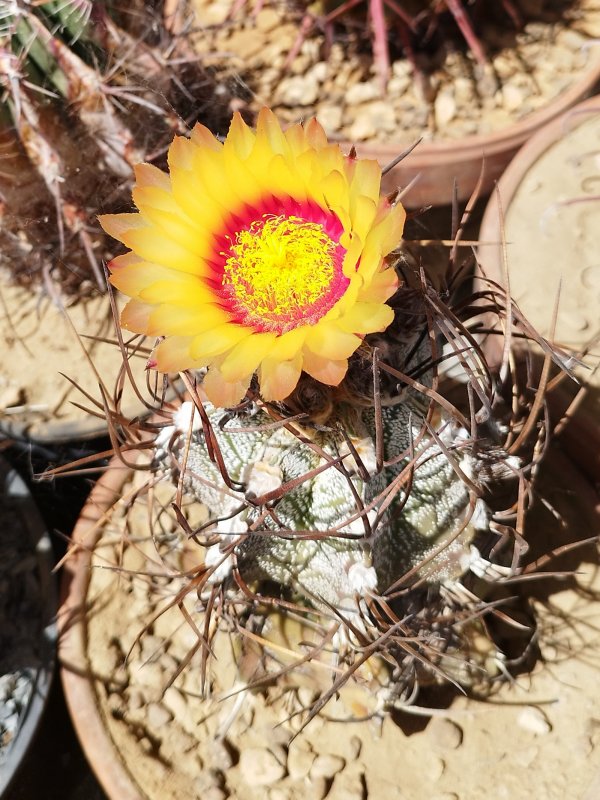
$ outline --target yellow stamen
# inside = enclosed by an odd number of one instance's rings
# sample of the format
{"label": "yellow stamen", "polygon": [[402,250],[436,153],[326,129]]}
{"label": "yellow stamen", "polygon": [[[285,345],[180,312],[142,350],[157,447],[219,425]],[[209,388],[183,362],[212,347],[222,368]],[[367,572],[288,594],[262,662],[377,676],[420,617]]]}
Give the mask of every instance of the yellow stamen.
{"label": "yellow stamen", "polygon": [[294,216],[278,216],[254,223],[251,227],[238,233],[224,267],[223,288],[231,290],[236,306],[254,320],[265,322],[278,322],[283,319],[298,318],[300,312],[307,310],[319,303],[327,293],[334,277],[336,264],[334,256],[337,245],[328,235],[321,224],[307,221]]}

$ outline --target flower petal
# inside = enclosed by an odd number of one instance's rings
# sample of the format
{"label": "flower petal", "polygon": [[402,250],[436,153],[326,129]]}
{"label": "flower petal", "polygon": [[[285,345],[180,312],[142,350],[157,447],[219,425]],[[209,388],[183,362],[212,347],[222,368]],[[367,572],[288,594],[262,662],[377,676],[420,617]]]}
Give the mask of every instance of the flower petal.
{"label": "flower petal", "polygon": [[243,400],[249,386],[250,379],[234,382],[224,380],[217,367],[211,367],[204,378],[202,383],[202,387],[209,401],[216,407],[228,408],[236,405]]}
{"label": "flower petal", "polygon": [[269,358],[284,360],[292,359],[302,348],[309,330],[308,326],[304,326],[292,330],[283,334],[276,339],[270,351]]}
{"label": "flower petal", "polygon": [[253,373],[260,363],[269,353],[276,339],[276,333],[258,333],[246,338],[234,347],[229,355],[225,357],[220,366],[220,372],[224,379],[234,382],[242,380]]}
{"label": "flower petal", "polygon": [[390,325],[394,318],[394,311],[390,306],[379,303],[358,302],[351,308],[339,319],[337,323],[341,329],[348,332],[365,334],[384,330]]}
{"label": "flower petal", "polygon": [[400,281],[394,269],[390,268],[385,268],[380,272],[375,274],[367,285],[361,288],[358,295],[359,301],[383,303],[393,295],[400,285]]}
{"label": "flower petal", "polygon": [[175,308],[195,307],[201,304],[215,301],[214,292],[197,276],[175,271],[161,265],[141,261],[123,268],[118,268],[111,274],[110,281],[112,285],[128,296],[140,299],[147,303],[157,304],[167,302],[171,303]]}
{"label": "flower petal", "polygon": [[149,335],[166,335],[191,336],[212,330],[216,327],[228,323],[231,316],[217,306],[208,304],[200,306],[194,306],[187,308],[175,308],[171,303],[165,303],[158,306],[150,306],[152,312],[149,318],[145,332]]}
{"label": "flower petal", "polygon": [[216,356],[220,356],[230,350],[241,341],[252,336],[252,331],[242,326],[226,323],[198,334],[194,337],[191,349],[191,353],[194,359],[206,365],[210,363]]}
{"label": "flower petal", "polygon": [[153,187],[169,192],[171,188],[171,183],[169,175],[150,163],[141,163],[134,165],[135,184],[139,186]]}
{"label": "flower petal", "polygon": [[192,341],[192,337],[172,336],[159,343],[153,352],[153,357],[156,362],[156,369],[161,372],[166,373],[180,372],[197,366],[190,354],[190,346]]}
{"label": "flower petal", "polygon": [[240,113],[236,111],[233,115],[227,138],[223,146],[225,152],[233,149],[240,159],[247,159],[251,152],[255,142],[255,134],[248,126],[243,119]]}
{"label": "flower petal", "polygon": [[302,370],[303,358],[301,353],[297,353],[292,360],[281,361],[276,358],[270,357],[263,360],[260,366],[259,375],[260,392],[265,401],[282,401],[292,393],[298,382]]}
{"label": "flower petal", "polygon": [[317,380],[328,385],[337,386],[342,381],[346,374],[348,366],[347,360],[336,361],[322,357],[305,349],[303,356],[303,370]]}
{"label": "flower petal", "polygon": [[123,329],[137,333],[146,334],[148,333],[150,315],[154,309],[154,306],[132,298],[123,309],[120,316],[120,324]]}
{"label": "flower petal", "polygon": [[106,233],[121,242],[125,243],[123,238],[131,231],[135,229],[147,229],[147,223],[138,213],[122,213],[118,214],[99,215],[98,220],[101,226]]}
{"label": "flower petal", "polygon": [[153,227],[135,228],[124,233],[121,239],[125,245],[133,250],[143,259],[150,262],[162,264],[175,270],[192,274],[201,275],[206,274],[206,268],[202,259],[180,243],[172,239],[164,233]]}
{"label": "flower petal", "polygon": [[210,130],[200,123],[196,123],[193,128],[191,134],[191,142],[201,148],[205,148],[211,150],[218,151],[222,150],[222,145]]}
{"label": "flower petal", "polygon": [[341,329],[336,322],[327,322],[321,321],[319,324],[309,329],[305,345],[314,353],[326,358],[337,360],[347,359],[360,345],[362,340],[358,336]]}

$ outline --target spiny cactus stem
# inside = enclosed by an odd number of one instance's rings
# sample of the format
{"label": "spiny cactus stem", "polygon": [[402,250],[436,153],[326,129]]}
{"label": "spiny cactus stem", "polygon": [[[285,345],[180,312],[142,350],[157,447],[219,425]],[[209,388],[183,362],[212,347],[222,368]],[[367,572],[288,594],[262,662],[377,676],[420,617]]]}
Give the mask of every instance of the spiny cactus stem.
{"label": "spiny cactus stem", "polygon": [[455,19],[458,26],[465,40],[481,66],[487,65],[487,58],[481,42],[476,35],[469,17],[461,1],[462,0],[445,0],[446,6]]}

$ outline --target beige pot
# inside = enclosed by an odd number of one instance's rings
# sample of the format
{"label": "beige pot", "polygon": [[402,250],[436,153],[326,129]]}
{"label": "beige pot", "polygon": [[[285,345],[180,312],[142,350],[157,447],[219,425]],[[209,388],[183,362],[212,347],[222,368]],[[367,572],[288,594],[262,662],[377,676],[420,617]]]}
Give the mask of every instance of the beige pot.
{"label": "beige pot", "polygon": [[[582,356],[583,366],[574,368],[577,378],[586,388],[576,409],[571,410],[562,438],[571,455],[596,481],[600,480],[600,374],[598,368],[598,342],[593,339],[600,334],[600,261],[598,257],[598,216],[599,212],[597,153],[600,140],[600,97],[596,96],[576,106],[546,126],[521,149],[504,174],[485,211],[480,231],[479,260],[485,275],[504,285],[503,247],[500,243],[505,240],[511,294],[529,321],[546,337],[553,337],[557,344],[576,353],[591,345],[589,354]],[[547,395],[556,422],[560,420],[579,388],[574,381],[565,380]],[[486,353],[492,364],[500,358],[498,341],[490,340]],[[558,297],[557,328],[552,332],[553,311]],[[505,220],[502,231],[499,203]]]}
{"label": "beige pot", "polygon": [[[595,61],[569,89],[560,95],[545,108],[533,113],[514,125],[487,135],[473,135],[457,141],[445,140],[420,144],[400,163],[391,169],[384,178],[384,190],[390,191],[407,186],[415,179],[415,184],[407,193],[403,201],[410,208],[451,204],[453,200],[454,184],[456,180],[457,197],[460,202],[468,200],[475,189],[481,176],[480,198],[490,194],[495,184],[519,149],[538,131],[591,93],[600,79],[600,62]],[[374,157],[384,166],[392,162],[404,148],[399,145],[378,145],[358,144],[357,153],[364,157]]]}
{"label": "beige pot", "polygon": [[[7,343],[0,372],[0,431],[7,437],[28,437],[38,442],[53,443],[88,439],[108,434],[108,426],[99,385],[101,379],[105,387],[109,404],[113,410],[117,384],[123,369],[123,357],[116,338],[114,321],[108,294],[82,298],[63,309],[54,300],[36,292],[0,281],[0,338]],[[150,398],[146,386],[146,362],[153,343],[149,341],[135,353],[130,349],[129,365],[140,394],[149,402]],[[125,377],[119,403],[122,413],[129,419],[149,411]],[[120,307],[124,306],[124,299],[116,297]]]}
{"label": "beige pot", "polygon": [[[236,694],[226,698],[206,712],[198,696],[198,665],[192,661],[167,693],[152,700],[155,716],[170,709],[167,717],[149,730],[141,707],[123,711],[116,688],[127,672],[127,691],[147,692],[143,669],[154,668],[150,657],[137,658],[137,636],[148,620],[136,614],[139,595],[128,591],[137,571],[127,559],[148,537],[148,519],[142,496],[137,522],[130,520],[127,543],[116,534],[122,527],[127,501],[116,507],[132,473],[114,461],[94,490],[72,537],[79,548],[66,565],[60,623],[60,657],[65,693],[74,724],[88,759],[110,800],[179,800],[184,797],[233,797],[244,800],[285,797],[291,800],[327,795],[336,800],[358,797],[375,800],[390,792],[409,797],[452,796],[466,797],[503,796],[575,796],[593,800],[597,769],[590,748],[600,707],[595,685],[600,605],[592,597],[600,588],[594,547],[569,553],[567,567],[577,573],[558,584],[551,579],[510,586],[510,595],[525,591],[533,600],[539,625],[539,644],[548,666],[538,663],[533,674],[502,685],[490,705],[456,696],[450,705],[385,719],[381,725],[370,721],[341,724],[317,717],[290,745],[295,720],[279,720],[273,707],[264,707],[256,693],[244,694],[235,714]],[[525,531],[532,546],[531,560],[551,548],[598,531],[594,492],[565,458],[555,453],[540,489],[553,511],[539,504]],[[133,643],[128,666],[109,664],[111,649],[124,636]],[[235,654],[220,651],[217,668],[220,675],[235,670]],[[165,629],[153,628],[150,653]],[[554,510],[563,516],[568,534],[554,519]],[[229,718],[224,740],[214,735]],[[577,493],[577,505],[564,492],[564,486]],[[486,763],[485,770],[473,770],[473,763]],[[176,625],[166,625],[176,641]],[[210,783],[220,774],[221,785]],[[267,749],[272,760],[263,761]]]}

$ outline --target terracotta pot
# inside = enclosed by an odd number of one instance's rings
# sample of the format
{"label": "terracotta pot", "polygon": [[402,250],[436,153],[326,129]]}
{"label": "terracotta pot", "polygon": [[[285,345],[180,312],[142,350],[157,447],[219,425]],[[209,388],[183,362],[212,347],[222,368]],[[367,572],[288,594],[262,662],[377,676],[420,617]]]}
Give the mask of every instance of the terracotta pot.
{"label": "terracotta pot", "polygon": [[[463,202],[469,199],[478,182],[483,167],[483,178],[480,197],[487,196],[519,148],[538,130],[591,93],[600,80],[600,59],[594,48],[590,48],[590,61],[583,72],[568,89],[551,101],[547,106],[532,113],[519,122],[504,129],[486,135],[474,135],[455,140],[442,140],[419,144],[413,152],[386,174],[383,181],[383,190],[390,193],[400,187],[405,187],[418,176],[418,181],[403,198],[403,203],[411,209],[431,205],[437,206],[451,204],[454,196],[454,180],[456,179],[458,200]],[[407,149],[407,143],[371,143],[341,142],[342,147],[347,152],[353,144],[361,157],[376,159],[385,167]],[[163,16],[166,29],[181,36],[188,29],[189,20],[184,12],[185,6],[176,0],[166,0],[163,7]]]}
{"label": "terracotta pot", "polygon": [[[511,293],[528,320],[546,337],[552,337],[551,325],[556,298],[560,293],[554,341],[569,350],[580,352],[600,331],[600,267],[597,256],[597,224],[600,202],[597,198],[597,149],[600,136],[600,95],[578,105],[546,126],[522,148],[502,177],[485,211],[480,231],[479,261],[485,275],[504,284],[503,250],[501,242],[505,238]],[[576,462],[584,467],[594,480],[600,480],[600,375],[592,370],[598,366],[598,344],[592,344],[590,356],[583,356],[584,367],[575,369],[579,382],[586,385],[586,395],[562,427],[564,444]],[[566,379],[547,395],[555,423],[560,420],[579,388],[576,382]],[[493,363],[498,363],[500,356],[498,340],[488,340],[486,356]],[[499,200],[502,205],[505,227],[503,235],[500,220]]]}
{"label": "terracotta pot", "polygon": [[68,558],[63,569],[60,610],[58,616],[59,640],[59,657],[64,693],[74,726],[85,754],[98,780],[111,800],[144,800],[144,796],[139,790],[121,759],[99,712],[96,686],[90,671],[87,656],[87,629],[86,625],[87,599],[93,549],[102,534],[101,520],[114,503],[131,471],[115,459],[92,491],[72,535],[73,544],[80,546],[74,555]]}
{"label": "terracotta pot", "polygon": [[[567,782],[580,797],[595,776],[593,758],[574,759],[572,750],[564,747],[565,737],[584,751],[587,714],[590,731],[598,712],[594,660],[598,647],[594,632],[599,611],[591,593],[600,589],[599,577],[594,566],[595,552],[590,548],[569,553],[569,568],[574,570],[572,578],[557,585],[551,578],[510,587],[510,594],[520,591],[535,595],[545,623],[554,633],[540,639],[543,657],[552,662],[552,669],[537,669],[532,679],[503,684],[497,697],[489,706],[457,696],[449,708],[434,709],[427,725],[408,717],[404,718],[408,734],[388,717],[375,736],[372,722],[330,726],[326,747],[343,752],[347,770],[334,778],[334,797],[349,797],[357,785],[360,797],[384,797],[386,787],[397,785],[410,796],[419,797],[458,791],[472,797],[484,796],[491,783],[514,797],[541,791],[545,797],[558,780]],[[66,566],[60,622],[60,656],[66,699],[84,751],[110,800],[147,800],[151,798],[206,796],[198,783],[187,793],[173,794],[179,768],[199,751],[205,767],[196,766],[200,782],[211,763],[199,742],[164,771],[169,790],[157,795],[139,787],[125,758],[125,748],[118,749],[106,725],[111,712],[102,684],[91,671],[87,648],[94,635],[89,619],[107,609],[113,584],[103,583],[104,589],[89,599],[91,553],[112,518],[110,509],[123,490],[131,472],[114,460],[90,497],[72,538],[82,547]],[[556,453],[558,460],[550,463],[541,493],[565,519],[566,528],[562,528],[543,504],[538,504],[525,530],[535,556],[564,543],[567,531],[578,539],[597,530],[594,492],[568,460]],[[227,766],[221,761],[227,791],[241,800],[256,800],[271,794],[269,781],[252,785],[239,783],[240,765],[235,760]],[[316,756],[324,753],[324,723],[318,721],[303,734]],[[283,784],[289,799],[305,797],[309,778],[293,779],[288,776]],[[278,726],[267,734],[283,758],[291,759],[283,739],[288,731]],[[418,763],[421,768],[398,777],[398,753],[409,763]],[[246,729],[241,738],[253,756],[257,751],[253,729]],[[578,657],[566,658],[570,635],[577,636]],[[491,769],[483,772],[467,768],[478,758],[485,758]],[[163,726],[163,737],[175,736],[178,717]],[[534,753],[543,769],[534,769],[530,760],[523,766],[523,753]],[[139,750],[135,767],[140,774],[149,755]],[[578,503],[574,505],[564,492],[565,485],[578,494]],[[360,738],[361,747],[350,757],[350,743]],[[559,696],[561,701],[535,707],[537,699],[552,700]],[[543,601],[558,591],[556,607]],[[243,702],[243,707],[254,708],[251,694]],[[142,628],[144,619],[124,623]],[[219,671],[227,670],[227,659],[220,659]],[[107,638],[115,631],[108,618]],[[202,715],[192,715],[193,723],[199,725]],[[215,758],[226,760],[223,748]],[[99,570],[105,575],[114,575],[110,570]],[[540,535],[531,535],[532,526]],[[583,592],[587,600],[581,608]]]}
{"label": "terracotta pot", "polygon": [[[66,309],[59,308],[53,301],[27,289],[7,284],[0,289],[0,338],[12,344],[5,354],[0,382],[0,432],[9,438],[27,437],[42,443],[59,443],[105,436],[108,431],[106,416],[83,392],[101,404],[102,396],[99,387],[100,374],[110,398],[115,392],[115,384],[123,366],[122,354],[117,342],[108,294],[82,298]],[[148,413],[126,377],[121,397],[121,409],[126,417],[131,418]],[[140,352],[130,357],[129,364],[140,392],[147,400],[145,358]],[[145,353],[149,354],[153,342],[146,342]],[[124,304],[124,298],[117,296],[120,309]],[[82,393],[71,381],[82,387]]]}
{"label": "terracotta pot", "polygon": [[[483,169],[483,179],[480,196],[484,197],[490,194],[496,182],[519,149],[538,131],[591,93],[600,80],[600,62],[596,60],[570,88],[556,98],[546,107],[529,115],[521,121],[504,129],[485,135],[468,136],[460,140],[444,140],[419,144],[412,153],[388,172],[384,178],[383,187],[385,191],[392,191],[399,187],[405,187],[418,176],[418,180],[402,200],[407,207],[416,208],[431,205],[452,204],[454,182],[456,178],[458,201],[467,201],[475,189]],[[376,158],[383,167],[393,161],[406,147],[401,145],[357,144],[356,148],[359,156]]]}
{"label": "terracotta pot", "polygon": [[[16,641],[6,631],[0,630],[0,637],[7,651],[2,653],[2,664],[6,664],[9,655],[27,655],[27,663],[10,662],[10,671],[26,669],[30,672],[30,695],[19,715],[18,726],[15,736],[0,754],[0,797],[4,797],[21,767],[40,724],[45,708],[54,671],[55,661],[56,627],[53,620],[57,603],[57,592],[52,572],[53,564],[51,542],[44,525],[26,485],[16,472],[4,459],[0,459],[0,506],[17,518],[19,539],[26,543],[32,561],[32,565],[24,565],[20,573],[15,572],[8,579],[23,582],[34,580],[39,587],[39,597],[36,603],[38,617],[32,625],[36,631],[36,639],[31,645]],[[7,591],[7,597],[11,596],[4,585],[2,591]],[[29,660],[34,655],[36,664]],[[4,532],[6,542],[10,541]]]}

